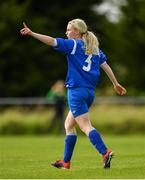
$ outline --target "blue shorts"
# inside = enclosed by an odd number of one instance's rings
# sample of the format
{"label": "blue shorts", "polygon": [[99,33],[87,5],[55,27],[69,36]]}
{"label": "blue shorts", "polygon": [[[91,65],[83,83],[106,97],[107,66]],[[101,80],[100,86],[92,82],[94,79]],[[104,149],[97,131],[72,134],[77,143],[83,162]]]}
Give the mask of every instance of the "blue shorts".
{"label": "blue shorts", "polygon": [[89,108],[93,102],[94,98],[94,91],[95,90],[84,87],[79,87],[75,88],[69,88],[68,91],[68,101],[69,107],[75,119],[78,115],[79,116],[88,112]]}

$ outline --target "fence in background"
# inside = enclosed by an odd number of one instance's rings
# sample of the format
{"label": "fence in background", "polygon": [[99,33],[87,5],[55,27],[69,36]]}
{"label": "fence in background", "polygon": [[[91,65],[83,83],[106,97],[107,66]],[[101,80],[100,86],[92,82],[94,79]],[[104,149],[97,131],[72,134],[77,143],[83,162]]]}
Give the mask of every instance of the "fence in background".
{"label": "fence in background", "polygon": [[[23,98],[19,97],[19,98],[10,97],[8,98],[0,98],[0,106],[10,106],[25,105],[29,106],[34,105],[54,105],[54,102],[49,100],[46,98],[31,97],[27,98]],[[96,98],[94,102],[96,104],[129,104],[140,105],[144,105],[145,103],[145,97],[118,97],[116,96],[112,97],[108,97],[101,96],[97,97]]]}

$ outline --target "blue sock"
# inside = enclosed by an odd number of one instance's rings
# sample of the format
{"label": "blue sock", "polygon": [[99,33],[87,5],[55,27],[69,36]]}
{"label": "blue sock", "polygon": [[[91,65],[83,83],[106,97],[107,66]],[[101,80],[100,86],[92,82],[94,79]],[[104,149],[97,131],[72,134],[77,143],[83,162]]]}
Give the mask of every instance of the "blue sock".
{"label": "blue sock", "polygon": [[70,162],[73,152],[75,144],[76,144],[77,136],[74,134],[70,134],[72,135],[67,135],[65,141],[64,157],[64,162]]}
{"label": "blue sock", "polygon": [[89,132],[89,136],[88,136],[91,142],[94,146],[99,152],[100,153],[103,155],[105,154],[107,149],[99,133],[96,129],[93,129]]}

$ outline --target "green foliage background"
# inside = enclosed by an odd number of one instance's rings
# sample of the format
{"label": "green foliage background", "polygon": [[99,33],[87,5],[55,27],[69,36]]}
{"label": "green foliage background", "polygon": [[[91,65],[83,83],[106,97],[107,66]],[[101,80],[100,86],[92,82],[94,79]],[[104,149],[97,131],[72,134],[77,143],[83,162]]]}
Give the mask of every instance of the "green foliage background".
{"label": "green foliage background", "polygon": [[[144,108],[145,110],[145,105],[141,106],[125,105],[94,105],[90,110],[90,118],[94,127],[97,128],[100,133],[109,135],[114,134],[124,135],[127,134],[145,134],[145,120],[144,122],[145,113]],[[15,107],[11,108],[1,109],[0,114],[1,119],[0,120],[0,135],[8,135],[13,134],[17,135],[30,134],[47,134],[51,134],[60,135],[60,130],[59,132],[60,127],[59,123],[52,128],[54,129],[50,131],[50,126],[52,119],[53,121],[54,112],[55,114],[53,107],[51,108],[41,106],[36,108],[20,107]],[[78,135],[79,134],[84,135],[80,129],[76,126]],[[68,109],[66,109],[66,114],[68,113]]]}
{"label": "green foliage background", "polygon": [[[71,1],[65,0],[55,0],[51,1],[45,0],[41,1],[27,0],[0,0],[0,40],[1,44],[0,49],[0,97],[7,97],[11,96],[16,97],[21,96],[25,97],[34,96],[45,96],[47,91],[54,82],[59,79],[65,79],[65,77],[67,66],[64,55],[55,51],[51,48],[33,39],[21,36],[19,32],[22,27],[22,22],[25,21],[30,27],[34,31],[50,35],[54,37],[65,37],[65,29],[68,21],[78,17],[84,19],[98,37],[100,41],[100,47],[108,55],[108,62],[112,67],[121,84],[125,85],[128,90],[128,95],[145,95],[145,63],[144,59],[145,55],[145,35],[144,31],[145,27],[145,0],[127,0],[127,5],[122,7],[123,16],[119,22],[114,24],[108,21],[105,15],[101,15],[94,11],[94,5],[98,5],[105,1],[101,0],[75,0]],[[103,75],[98,89],[102,94],[107,93],[107,90],[111,85],[107,77]]]}

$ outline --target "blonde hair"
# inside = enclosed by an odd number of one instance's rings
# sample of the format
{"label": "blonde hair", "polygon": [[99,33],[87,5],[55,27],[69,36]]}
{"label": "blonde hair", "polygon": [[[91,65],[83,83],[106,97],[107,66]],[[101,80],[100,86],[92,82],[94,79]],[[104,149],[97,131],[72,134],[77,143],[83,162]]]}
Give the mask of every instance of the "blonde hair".
{"label": "blonde hair", "polygon": [[90,54],[98,54],[99,52],[99,44],[98,39],[93,32],[89,31],[88,32],[88,28],[84,20],[80,19],[74,19],[70,21],[69,20],[69,24],[71,24],[73,28],[78,29],[76,30],[80,30],[79,31],[85,44],[85,53],[89,55]]}

